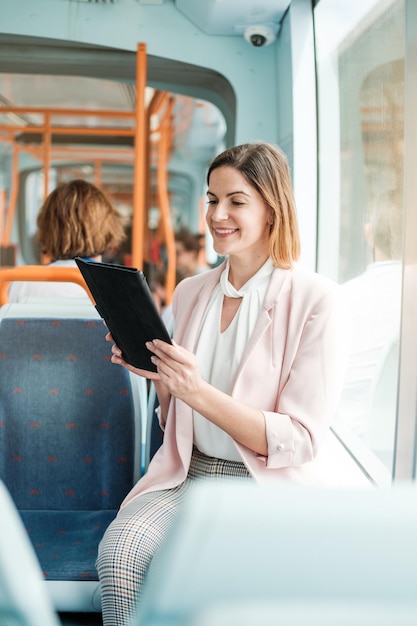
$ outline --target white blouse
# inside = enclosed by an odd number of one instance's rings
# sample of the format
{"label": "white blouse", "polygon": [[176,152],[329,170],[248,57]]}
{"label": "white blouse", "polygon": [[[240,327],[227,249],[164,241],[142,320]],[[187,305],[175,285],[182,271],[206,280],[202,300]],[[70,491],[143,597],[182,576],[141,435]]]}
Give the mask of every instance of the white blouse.
{"label": "white blouse", "polygon": [[[261,308],[274,267],[272,260],[268,259],[264,265],[237,291],[228,280],[229,272],[229,260],[221,275],[219,283],[213,291],[202,324],[196,348],[196,353],[202,378],[221,391],[231,394],[236,373],[245,348],[252,333]],[[234,461],[242,461],[232,439],[228,434],[198,413],[194,411],[194,443],[201,452],[209,456]],[[220,322],[224,295],[231,297],[240,297],[242,301],[231,323],[224,332],[220,333]]]}

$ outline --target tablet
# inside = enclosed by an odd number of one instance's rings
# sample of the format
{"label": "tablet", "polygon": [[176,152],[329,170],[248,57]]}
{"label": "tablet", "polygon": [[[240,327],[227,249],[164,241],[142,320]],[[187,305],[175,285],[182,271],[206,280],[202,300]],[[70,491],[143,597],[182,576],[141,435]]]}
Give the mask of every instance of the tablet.
{"label": "tablet", "polygon": [[77,256],[75,260],[93,296],[98,313],[104,320],[117,345],[121,349],[124,360],[135,367],[146,370],[156,372],[156,367],[150,360],[152,353],[146,348],[145,343],[156,338],[171,343],[170,336],[160,316],[143,272],[135,268],[121,265],[89,261]]}

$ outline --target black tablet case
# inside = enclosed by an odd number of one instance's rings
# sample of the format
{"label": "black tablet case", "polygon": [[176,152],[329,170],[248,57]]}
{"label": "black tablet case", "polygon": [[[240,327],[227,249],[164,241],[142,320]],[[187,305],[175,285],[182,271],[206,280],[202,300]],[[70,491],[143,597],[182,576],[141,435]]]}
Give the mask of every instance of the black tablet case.
{"label": "black tablet case", "polygon": [[95,301],[97,311],[104,320],[117,345],[121,349],[124,360],[128,363],[138,368],[150,371],[156,371],[156,367],[150,360],[152,353],[145,347],[145,342],[158,338],[171,343],[169,334],[157,310],[150,290],[143,272],[135,268],[120,265],[88,261],[76,256],[75,260],[88,286]]}

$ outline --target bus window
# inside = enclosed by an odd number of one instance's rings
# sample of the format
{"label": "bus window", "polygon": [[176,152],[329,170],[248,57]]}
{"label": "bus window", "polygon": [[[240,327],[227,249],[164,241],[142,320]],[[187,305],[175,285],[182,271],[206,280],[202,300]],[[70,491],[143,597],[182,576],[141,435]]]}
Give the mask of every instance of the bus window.
{"label": "bus window", "polygon": [[397,398],[402,275],[402,245],[405,21],[403,0],[321,0],[315,7],[316,49],[318,87],[319,159],[319,193],[318,270],[332,277],[340,283],[353,319],[352,350],[342,398],[334,424],[335,431],[348,432],[358,443],[358,449],[366,451],[371,462],[379,461],[382,471],[391,477],[394,451]]}

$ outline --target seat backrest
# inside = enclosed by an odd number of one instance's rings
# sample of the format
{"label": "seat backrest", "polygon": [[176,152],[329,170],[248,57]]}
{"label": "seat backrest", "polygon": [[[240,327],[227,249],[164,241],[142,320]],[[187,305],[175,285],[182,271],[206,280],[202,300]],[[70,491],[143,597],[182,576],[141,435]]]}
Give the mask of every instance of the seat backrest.
{"label": "seat backrest", "polygon": [[[199,624],[195,619],[215,607],[249,605],[287,604],[322,607],[323,613],[334,605],[347,605],[395,608],[407,607],[417,618],[417,500],[414,486],[366,490],[317,489],[295,486],[277,486],[263,487],[247,481],[202,481],[196,481],[189,491],[170,535],[153,561],[143,591],[134,624],[145,626],[160,624]],[[350,623],[380,623],[376,621],[354,621]],[[283,619],[268,623],[290,623]],[[324,620],[320,623],[332,624],[337,622]],[[227,623],[242,623],[233,619]]]}
{"label": "seat backrest", "polygon": [[6,314],[0,319],[0,474],[19,509],[88,510],[116,509],[140,473],[141,410],[137,407],[147,401],[138,397],[147,389],[139,390],[128,371],[112,364],[110,346],[104,340],[106,329],[92,306],[85,309],[82,317],[77,317],[72,305],[66,305],[66,313],[53,315],[53,305],[48,308],[49,317],[41,317],[25,310],[25,305],[16,305],[14,318],[11,304]]}
{"label": "seat backrest", "polygon": [[56,626],[60,623],[54,611],[46,588],[43,582],[43,576],[35,554],[20,517],[8,492],[3,482],[0,481],[0,620],[1,626]]}

